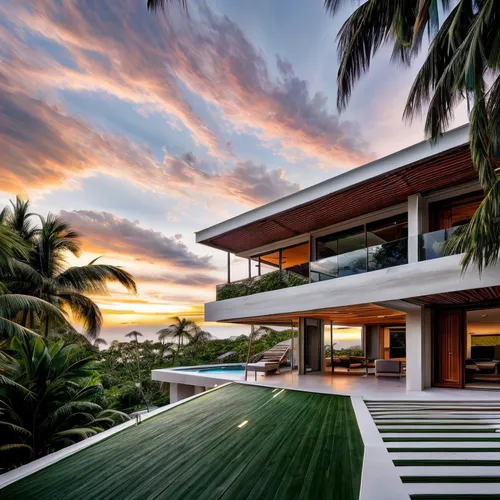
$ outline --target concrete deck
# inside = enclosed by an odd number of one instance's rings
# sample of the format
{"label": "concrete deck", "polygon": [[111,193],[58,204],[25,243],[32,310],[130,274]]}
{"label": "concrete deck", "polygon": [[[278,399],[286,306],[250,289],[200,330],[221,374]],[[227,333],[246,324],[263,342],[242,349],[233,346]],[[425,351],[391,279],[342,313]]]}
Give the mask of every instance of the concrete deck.
{"label": "concrete deck", "polygon": [[401,379],[392,377],[376,377],[372,375],[364,376],[358,374],[324,373],[311,373],[299,376],[297,371],[290,371],[275,375],[258,375],[257,382],[250,380],[246,383],[272,387],[287,388],[314,392],[355,396],[360,396],[364,399],[377,400],[428,400],[451,401],[468,401],[493,400],[500,401],[500,391],[496,390],[487,391],[483,390],[452,389],[440,388],[430,388],[419,392],[406,390],[406,383],[405,376]]}

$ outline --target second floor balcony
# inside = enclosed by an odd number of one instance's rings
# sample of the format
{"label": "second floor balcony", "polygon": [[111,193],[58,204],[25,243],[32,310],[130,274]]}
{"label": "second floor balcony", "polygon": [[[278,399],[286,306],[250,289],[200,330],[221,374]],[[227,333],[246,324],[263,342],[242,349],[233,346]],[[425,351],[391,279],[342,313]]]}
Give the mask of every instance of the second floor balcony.
{"label": "second floor balcony", "polygon": [[223,300],[312,283],[340,278],[352,275],[370,272],[408,264],[410,248],[416,249],[417,261],[425,261],[445,257],[445,245],[456,228],[448,228],[415,236],[407,237],[388,242],[334,255],[314,261],[298,263],[293,262],[293,258],[297,259],[302,249],[298,245],[293,252],[289,252],[289,262],[295,264],[285,269],[283,263],[288,261],[283,257],[286,250],[280,250],[256,259],[259,275],[217,286],[217,300]]}

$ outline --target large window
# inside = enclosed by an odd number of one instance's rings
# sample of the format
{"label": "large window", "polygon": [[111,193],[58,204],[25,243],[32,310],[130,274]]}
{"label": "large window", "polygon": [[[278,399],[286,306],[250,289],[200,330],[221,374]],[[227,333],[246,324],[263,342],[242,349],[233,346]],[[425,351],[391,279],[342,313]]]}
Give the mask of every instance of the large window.
{"label": "large window", "polygon": [[311,267],[311,277],[313,281],[319,281],[396,266],[407,263],[408,255],[407,238],[408,234],[407,213],[377,221],[336,233],[317,238],[316,243],[316,260]]}
{"label": "large window", "polygon": [[256,264],[259,276],[281,269],[295,273],[305,277],[309,277],[310,247],[308,242],[288,247],[278,250],[274,250],[269,253],[252,257],[252,261]]}

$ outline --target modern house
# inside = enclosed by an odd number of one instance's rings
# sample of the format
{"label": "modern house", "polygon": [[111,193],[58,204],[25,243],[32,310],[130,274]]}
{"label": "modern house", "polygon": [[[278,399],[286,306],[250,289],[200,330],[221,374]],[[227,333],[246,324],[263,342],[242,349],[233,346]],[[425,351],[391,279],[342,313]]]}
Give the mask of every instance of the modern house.
{"label": "modern house", "polygon": [[[446,133],[435,146],[425,141],[198,232],[197,242],[228,253],[227,283],[217,286],[217,300],[205,305],[205,321],[262,325],[299,325],[298,372],[306,378],[310,372],[326,370],[324,331],[332,325],[361,326],[364,354],[369,361],[397,359],[405,366],[407,390],[420,391],[429,386],[462,388],[469,384],[484,388],[500,387],[500,309],[500,266],[488,268],[482,275],[473,267],[463,274],[460,255],[444,255],[444,245],[456,227],[468,223],[484,196],[472,164],[466,125]],[[234,256],[247,259],[246,279],[236,281],[231,270]]]}

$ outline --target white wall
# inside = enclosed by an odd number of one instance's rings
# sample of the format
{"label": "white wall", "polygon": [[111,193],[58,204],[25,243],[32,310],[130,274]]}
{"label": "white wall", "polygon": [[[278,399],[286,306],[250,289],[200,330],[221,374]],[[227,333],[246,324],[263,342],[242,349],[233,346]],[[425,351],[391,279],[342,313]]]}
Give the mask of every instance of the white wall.
{"label": "white wall", "polygon": [[472,268],[463,275],[460,267],[461,255],[454,255],[433,260],[413,263],[392,268],[315,283],[205,304],[205,321],[218,321],[247,318],[284,313],[297,313],[325,308],[397,300],[425,295],[500,285],[500,265],[489,268],[481,277],[477,270]]}

